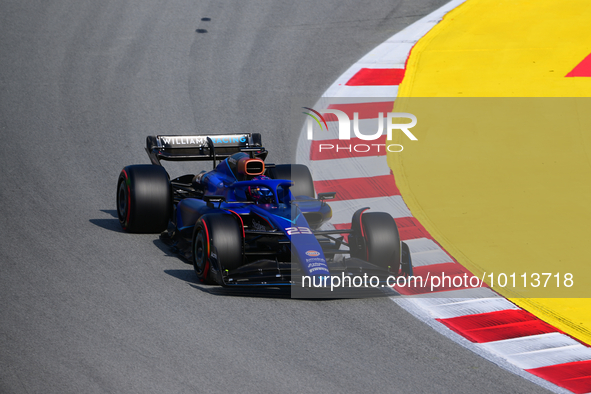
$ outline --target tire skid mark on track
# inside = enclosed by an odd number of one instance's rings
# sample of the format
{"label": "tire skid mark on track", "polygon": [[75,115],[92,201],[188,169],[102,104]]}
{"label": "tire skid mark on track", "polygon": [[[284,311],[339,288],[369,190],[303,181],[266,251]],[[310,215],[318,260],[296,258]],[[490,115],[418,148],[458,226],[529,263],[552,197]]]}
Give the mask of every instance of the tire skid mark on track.
{"label": "tire skid mark on track", "polygon": [[[446,298],[434,298],[419,290],[410,298],[401,297],[391,299],[396,303],[441,333],[502,367],[555,392],[587,393],[591,391],[591,348],[563,333],[484,286],[479,288],[442,288],[438,294],[445,294]],[[313,141],[306,140],[306,128],[302,129],[297,148],[296,161],[310,166],[318,192],[337,191],[337,200],[332,203],[334,228],[348,228],[353,211],[363,206],[392,213],[399,227],[401,239],[407,242],[412,252],[416,275],[426,275],[432,271],[460,275],[468,271],[453,259],[412,215],[402,199],[386,161],[386,156],[361,155],[346,151],[319,154],[315,148],[321,143],[337,145],[337,123],[329,122],[329,133],[316,135]],[[377,108],[391,111],[393,106],[392,97],[396,97],[399,84],[404,76],[407,59],[414,44],[435,26],[449,12],[462,4],[466,0],[454,0],[395,35],[366,55],[339,77],[314,107],[338,109],[346,112],[359,111],[360,129],[364,123],[376,125],[377,119],[363,111],[370,109],[375,113]],[[342,98],[342,103],[334,104],[335,99]]]}

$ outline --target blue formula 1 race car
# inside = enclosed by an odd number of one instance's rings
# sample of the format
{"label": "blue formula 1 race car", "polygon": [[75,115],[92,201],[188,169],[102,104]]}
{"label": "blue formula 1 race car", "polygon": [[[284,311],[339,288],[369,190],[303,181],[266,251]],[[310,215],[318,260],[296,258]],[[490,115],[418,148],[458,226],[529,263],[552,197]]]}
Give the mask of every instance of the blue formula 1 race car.
{"label": "blue formula 1 race car", "polygon": [[[397,226],[390,214],[379,212],[366,212],[367,208],[359,209],[352,217],[351,229],[319,229],[332,218],[332,211],[326,200],[334,198],[336,193],[320,193],[316,196],[312,176],[305,165],[276,165],[263,162],[268,153],[262,145],[260,133],[245,134],[175,136],[148,136],[146,149],[152,164],[127,166],[121,171],[117,185],[117,210],[120,223],[125,231],[135,233],[161,233],[161,239],[193,264],[196,275],[204,282],[223,286],[242,285],[278,286],[300,283],[304,277],[370,275],[385,278],[391,275],[412,274],[412,265],[408,246],[400,241]],[[214,169],[171,179],[160,160],[195,161],[211,161]]]}

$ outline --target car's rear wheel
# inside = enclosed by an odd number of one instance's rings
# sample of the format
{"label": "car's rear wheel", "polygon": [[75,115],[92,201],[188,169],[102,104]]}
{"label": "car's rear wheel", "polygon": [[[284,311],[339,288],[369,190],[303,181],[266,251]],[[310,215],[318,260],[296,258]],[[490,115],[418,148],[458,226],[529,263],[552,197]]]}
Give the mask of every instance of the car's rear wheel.
{"label": "car's rear wheel", "polygon": [[382,212],[372,212],[364,213],[365,209],[357,211],[353,216],[352,223],[353,234],[349,235],[349,242],[351,250],[351,256],[362,259],[382,268],[389,270],[392,273],[398,274],[401,262],[401,244],[398,229],[396,223],[390,214]]}
{"label": "car's rear wheel", "polygon": [[315,198],[315,190],[312,176],[307,166],[300,164],[283,164],[281,165],[277,165],[273,168],[269,168],[268,172],[268,176],[273,179],[281,179],[292,180],[294,183],[290,190],[294,197],[305,195],[304,196]]}
{"label": "car's rear wheel", "polygon": [[171,186],[167,172],[163,167],[154,165],[132,165],[124,168],[119,175],[117,186],[117,209],[119,221],[124,230],[133,233],[160,233],[166,229],[171,215],[173,200]]}
{"label": "car's rear wheel", "polygon": [[221,277],[226,270],[232,270],[238,268],[243,262],[243,235],[241,225],[235,215],[227,213],[214,213],[203,215],[196,223],[193,235],[192,250],[192,261],[196,275],[202,280],[207,283],[212,284],[217,282],[223,284]]}

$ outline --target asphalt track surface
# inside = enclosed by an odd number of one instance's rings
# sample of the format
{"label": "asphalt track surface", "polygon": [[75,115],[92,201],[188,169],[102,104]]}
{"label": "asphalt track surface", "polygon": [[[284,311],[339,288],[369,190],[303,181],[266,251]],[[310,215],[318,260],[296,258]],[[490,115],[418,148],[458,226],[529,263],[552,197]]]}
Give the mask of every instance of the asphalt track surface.
{"label": "asphalt track surface", "polygon": [[191,266],[171,255],[156,236],[123,234],[115,217],[115,182],[124,165],[148,162],[143,148],[146,134],[241,131],[262,132],[265,145],[271,150],[270,161],[291,161],[301,125],[287,115],[296,95],[314,103],[331,82],[353,62],[399,30],[438,7],[446,1],[202,1],[19,1],[0,1],[0,134],[2,139],[0,205],[0,393],[199,392],[284,392],[517,393],[540,392],[540,388],[486,361],[424,325],[388,299],[301,301],[274,291],[230,291],[196,282]]}

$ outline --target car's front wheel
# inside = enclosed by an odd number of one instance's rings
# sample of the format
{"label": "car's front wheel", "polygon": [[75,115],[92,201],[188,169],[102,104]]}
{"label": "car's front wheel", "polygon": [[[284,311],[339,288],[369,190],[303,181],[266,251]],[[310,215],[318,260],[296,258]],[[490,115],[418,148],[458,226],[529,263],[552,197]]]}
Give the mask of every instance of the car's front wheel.
{"label": "car's front wheel", "polygon": [[401,243],[398,230],[396,223],[390,214],[382,212],[364,212],[366,209],[361,209],[354,214],[352,220],[352,227],[353,233],[349,237],[349,242],[351,250],[351,256],[367,261],[375,265],[383,268],[394,274],[398,274],[401,262]]}
{"label": "car's front wheel", "polygon": [[196,223],[193,234],[192,249],[192,260],[195,272],[198,277],[206,283],[212,284],[216,283],[223,284],[222,275],[227,270],[229,271],[238,268],[243,262],[243,235],[241,225],[235,215],[228,213],[214,213],[203,215]]}

